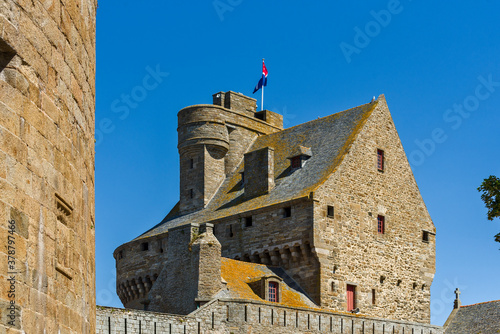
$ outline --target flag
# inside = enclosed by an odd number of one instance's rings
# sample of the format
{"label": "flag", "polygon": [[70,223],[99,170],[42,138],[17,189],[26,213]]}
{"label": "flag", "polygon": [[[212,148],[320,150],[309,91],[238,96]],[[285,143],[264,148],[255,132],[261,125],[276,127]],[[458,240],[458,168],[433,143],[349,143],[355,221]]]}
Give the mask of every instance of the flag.
{"label": "flag", "polygon": [[259,81],[257,85],[255,87],[253,93],[257,92],[259,90],[264,86],[267,86],[267,80],[268,72],[264,63],[264,59],[263,62],[262,76]]}

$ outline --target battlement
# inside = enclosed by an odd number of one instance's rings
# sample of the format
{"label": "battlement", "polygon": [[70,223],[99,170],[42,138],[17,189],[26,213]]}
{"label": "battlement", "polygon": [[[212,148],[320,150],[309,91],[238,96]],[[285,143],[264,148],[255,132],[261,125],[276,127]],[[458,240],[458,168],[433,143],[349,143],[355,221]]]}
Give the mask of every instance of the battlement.
{"label": "battlement", "polygon": [[437,326],[406,321],[381,319],[360,314],[354,314],[316,310],[304,308],[293,308],[280,305],[271,305],[267,303],[243,300],[232,300],[216,299],[206,304],[199,309],[185,316],[134,310],[105,307],[97,306],[97,334],[148,333],[162,333],[248,333],[264,334],[273,333],[279,334],[306,333],[362,333],[379,334],[390,333],[399,334],[408,333],[431,334],[444,334],[442,326]]}

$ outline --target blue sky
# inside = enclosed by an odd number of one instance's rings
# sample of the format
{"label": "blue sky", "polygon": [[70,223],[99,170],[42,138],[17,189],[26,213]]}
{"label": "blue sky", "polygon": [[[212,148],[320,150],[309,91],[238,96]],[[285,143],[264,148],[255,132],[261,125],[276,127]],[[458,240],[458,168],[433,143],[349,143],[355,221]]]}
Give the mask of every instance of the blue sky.
{"label": "blue sky", "polygon": [[97,304],[122,307],[115,291],[115,266],[112,252],[117,246],[134,238],[160,221],[178,200],[177,112],[185,106],[210,102],[213,92],[233,90],[250,96],[261,72],[261,59],[265,57],[269,75],[264,108],[283,114],[286,128],[368,102],[375,96],[384,93],[421,192],[437,230],[437,269],[431,291],[432,323],[442,325],[451,311],[455,287],[460,287],[462,303],[467,304],[500,299],[500,244],[493,242],[493,236],[500,231],[500,220],[487,221],[485,208],[476,189],[484,178],[492,174],[500,176],[500,22],[498,18],[500,3],[491,0],[446,2],[424,0],[378,1],[290,1],[232,0],[168,2],[152,1],[109,0],[100,2],[97,14],[96,186],[96,238]]}

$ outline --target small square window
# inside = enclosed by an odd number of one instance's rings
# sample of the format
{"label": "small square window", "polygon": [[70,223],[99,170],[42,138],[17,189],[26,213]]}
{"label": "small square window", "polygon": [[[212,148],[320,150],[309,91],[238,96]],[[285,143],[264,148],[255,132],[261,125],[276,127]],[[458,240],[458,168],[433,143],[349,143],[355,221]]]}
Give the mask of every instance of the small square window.
{"label": "small square window", "polygon": [[141,251],[147,251],[149,248],[149,243],[147,242],[143,242],[145,243],[141,243]]}
{"label": "small square window", "polygon": [[246,227],[251,227],[253,224],[253,217],[251,216],[246,217],[244,218],[245,226]]}
{"label": "small square window", "polygon": [[380,234],[384,234],[385,232],[385,217],[380,215],[379,214],[377,219],[378,227],[378,233]]}
{"label": "small square window", "polygon": [[291,217],[291,207],[286,207],[282,210],[284,210],[283,213],[283,217],[286,218]]}
{"label": "small square window", "polygon": [[334,218],[334,206],[328,205],[327,208],[327,217],[332,218]]}
{"label": "small square window", "polygon": [[427,231],[423,231],[422,237],[422,241],[425,242],[429,242],[429,232]]}
{"label": "small square window", "polygon": [[377,167],[379,171],[384,171],[385,164],[384,157],[384,151],[380,149],[377,149]]}

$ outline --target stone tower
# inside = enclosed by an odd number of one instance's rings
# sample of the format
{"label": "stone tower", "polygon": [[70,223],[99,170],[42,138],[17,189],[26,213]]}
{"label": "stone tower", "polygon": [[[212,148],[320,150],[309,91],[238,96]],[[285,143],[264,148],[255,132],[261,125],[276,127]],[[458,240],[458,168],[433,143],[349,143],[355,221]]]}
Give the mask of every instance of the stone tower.
{"label": "stone tower", "polygon": [[[96,0],[43,0],[21,1],[3,0],[0,5],[0,206],[2,245],[6,244],[8,238],[10,248],[0,248],[2,291],[0,298],[0,332],[21,333],[95,333],[94,163],[95,29]],[[3,289],[7,277],[11,278],[8,290]]]}
{"label": "stone tower", "polygon": [[256,112],[256,100],[235,92],[229,91],[213,94],[213,105],[197,105],[184,108],[178,114],[178,146],[180,157],[180,213],[188,213],[203,209],[215,193],[228,174],[232,173],[241,161],[242,156],[257,136],[272,133],[282,129],[282,116],[267,110]]}

